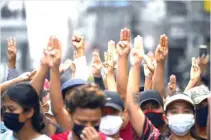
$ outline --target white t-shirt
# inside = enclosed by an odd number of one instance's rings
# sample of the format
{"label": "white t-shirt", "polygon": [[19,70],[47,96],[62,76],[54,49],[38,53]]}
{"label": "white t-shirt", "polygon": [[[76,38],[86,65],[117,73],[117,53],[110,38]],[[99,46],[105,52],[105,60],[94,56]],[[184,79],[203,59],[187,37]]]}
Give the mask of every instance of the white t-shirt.
{"label": "white t-shirt", "polygon": [[[7,130],[7,131],[1,134],[0,135],[0,139],[3,140],[17,140],[13,135],[13,131],[9,130]],[[45,135],[41,135],[38,137],[31,140],[50,140],[52,139]]]}

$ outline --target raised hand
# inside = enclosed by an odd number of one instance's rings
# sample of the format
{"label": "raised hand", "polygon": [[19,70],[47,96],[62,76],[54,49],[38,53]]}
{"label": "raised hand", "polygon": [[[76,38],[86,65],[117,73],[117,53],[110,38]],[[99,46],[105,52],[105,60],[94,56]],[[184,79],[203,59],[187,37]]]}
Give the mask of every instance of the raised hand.
{"label": "raised hand", "polygon": [[119,56],[128,56],[130,51],[130,30],[126,28],[122,29],[121,28],[120,35],[120,41],[117,45],[117,52]]}
{"label": "raised hand", "polygon": [[111,39],[108,43],[108,48],[107,52],[111,54],[114,61],[116,61],[117,58],[116,53],[115,42],[112,40]]}
{"label": "raised hand", "polygon": [[151,73],[154,74],[154,72],[156,65],[156,61],[154,57],[154,53],[152,52],[148,52],[148,53],[146,56],[144,53],[143,57],[146,64],[148,71],[149,69]]}
{"label": "raised hand", "polygon": [[72,43],[74,47],[75,48],[77,53],[77,57],[80,57],[85,55],[85,44],[84,37],[80,35],[74,35],[72,38]]}
{"label": "raised hand", "polygon": [[94,77],[101,77],[101,72],[102,66],[103,66],[98,52],[96,51],[95,50],[92,54],[92,73]]}
{"label": "raised hand", "polygon": [[201,57],[197,58],[197,63],[198,63],[201,70],[202,73],[207,66],[208,66],[209,60],[209,55],[202,55]]}
{"label": "raised hand", "polygon": [[141,63],[142,60],[144,56],[143,41],[142,37],[141,37],[138,35],[134,40],[134,45],[135,45],[133,49],[132,50],[132,55],[130,61],[131,59],[131,64],[133,65]]}
{"label": "raised hand", "polygon": [[166,58],[168,54],[168,37],[164,34],[165,35],[161,35],[160,38],[160,43],[157,47],[155,53],[155,58],[157,63],[165,63]]}
{"label": "raised hand", "polygon": [[16,39],[14,38],[8,38],[7,41],[7,54],[9,66],[9,68],[15,68],[16,62],[16,56],[17,52],[16,43]]}
{"label": "raised hand", "polygon": [[177,87],[176,83],[177,85],[176,80],[176,76],[175,75],[171,75],[170,78],[170,80],[168,84],[168,94],[169,96],[173,95],[176,91],[176,85]]}
{"label": "raised hand", "polygon": [[104,71],[106,75],[109,74],[114,74],[114,62],[111,54],[106,52],[105,51],[104,56],[105,61],[103,65]]}
{"label": "raised hand", "polygon": [[99,133],[94,129],[96,128],[90,127],[85,127],[83,130],[81,135],[80,136],[81,139],[84,140],[101,140]]}
{"label": "raised hand", "polygon": [[192,65],[190,73],[190,80],[195,81],[195,82],[199,81],[201,73],[200,67],[199,66],[195,57],[193,57],[192,60]]}
{"label": "raised hand", "polygon": [[26,72],[22,74],[17,78],[20,78],[22,82],[23,81],[29,81],[30,79],[31,72]]}

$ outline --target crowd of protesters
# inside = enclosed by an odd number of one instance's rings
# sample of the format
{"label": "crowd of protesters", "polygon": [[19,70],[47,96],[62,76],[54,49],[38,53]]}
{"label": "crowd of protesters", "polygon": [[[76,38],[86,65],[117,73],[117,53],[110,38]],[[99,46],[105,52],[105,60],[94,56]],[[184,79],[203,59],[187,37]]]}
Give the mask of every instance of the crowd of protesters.
{"label": "crowd of protesters", "polygon": [[[208,84],[202,80],[203,72],[208,69],[209,57],[207,54],[197,58],[192,57],[192,65],[190,69],[190,79],[184,91],[177,91],[177,85],[176,76],[172,75],[166,88],[164,82],[165,68],[165,64],[167,57],[172,57],[168,53],[168,38],[165,34],[160,36],[160,40],[154,52],[144,53],[143,38],[140,36],[135,37],[132,43],[130,29],[125,28],[120,31],[120,41],[115,45],[114,41],[109,41],[107,50],[104,54],[104,62],[102,62],[98,50],[94,51],[92,55],[91,69],[87,65],[85,39],[80,35],[74,35],[72,38],[72,43],[75,50],[74,52],[73,61],[69,59],[61,64],[62,54],[62,47],[58,38],[51,36],[43,51],[39,66],[34,71],[24,73],[19,76],[16,67],[16,58],[17,50],[16,41],[13,37],[7,40],[8,50],[7,48],[8,66],[5,75],[5,81],[0,84],[1,94],[1,132],[0,136],[2,140],[109,140],[210,140],[210,134],[211,94]],[[61,84],[60,76],[70,68],[73,74],[66,83]],[[144,83],[140,83],[140,76],[144,76]],[[142,65],[143,64],[144,75],[141,75]],[[89,81],[91,75],[93,81]],[[130,64],[130,69],[127,68]],[[50,75],[47,79],[47,75]]]}

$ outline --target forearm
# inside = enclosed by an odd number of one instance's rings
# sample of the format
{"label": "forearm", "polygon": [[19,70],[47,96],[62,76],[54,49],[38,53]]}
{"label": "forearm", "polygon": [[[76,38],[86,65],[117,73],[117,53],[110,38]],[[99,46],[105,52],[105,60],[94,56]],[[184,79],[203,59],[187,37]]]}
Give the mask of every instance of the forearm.
{"label": "forearm", "polygon": [[141,137],[143,132],[144,122],[145,116],[139,106],[138,100],[139,84],[140,79],[139,76],[140,72],[140,68],[136,67],[137,66],[132,66],[129,74],[129,78],[128,82],[127,93],[126,104],[129,114],[130,121],[137,134]]}
{"label": "forearm", "polygon": [[164,92],[164,77],[165,63],[163,64],[158,63],[156,69],[155,67],[155,71],[153,77],[152,85],[152,89],[157,91],[162,95],[160,96],[165,97]]}
{"label": "forearm", "polygon": [[46,75],[47,75],[49,69],[47,65],[40,65],[40,66],[37,72],[31,82],[31,84],[38,94],[39,96],[41,92],[42,91]]}
{"label": "forearm", "polygon": [[108,74],[106,78],[107,78],[107,86],[108,90],[113,91],[117,91],[116,82],[114,77],[114,73],[110,74]]}
{"label": "forearm", "polygon": [[121,95],[123,98],[124,99],[125,99],[127,90],[128,74],[128,68],[127,63],[128,57],[126,56],[121,56],[123,57],[119,57],[117,63],[118,68],[117,69],[117,90]]}
{"label": "forearm", "polygon": [[50,93],[52,94],[50,94],[52,106],[52,110],[55,115],[58,114],[59,114],[59,113],[64,107],[64,105],[61,92],[60,77],[59,69],[54,68],[54,70],[53,68],[50,72],[50,85],[54,85],[52,86],[50,86]]}
{"label": "forearm", "polygon": [[147,76],[145,77],[144,90],[151,90],[152,88],[152,76]]}
{"label": "forearm", "polygon": [[22,78],[16,78],[5,82],[1,84],[0,83],[1,94],[3,94],[5,90],[6,90],[11,86],[18,83],[24,81],[20,79]]}
{"label": "forearm", "polygon": [[197,85],[197,81],[191,80],[190,80],[184,91],[185,92],[189,90]]}

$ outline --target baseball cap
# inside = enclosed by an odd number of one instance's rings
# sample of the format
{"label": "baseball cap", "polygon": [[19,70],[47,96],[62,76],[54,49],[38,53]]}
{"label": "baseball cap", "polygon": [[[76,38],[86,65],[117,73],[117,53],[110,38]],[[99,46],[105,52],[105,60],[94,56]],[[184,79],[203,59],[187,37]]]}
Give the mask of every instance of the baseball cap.
{"label": "baseball cap", "polygon": [[186,92],[185,93],[189,96],[190,96],[194,103],[195,104],[200,104],[201,102],[209,97],[211,97],[211,93],[208,88],[209,87],[204,86],[206,85],[203,85],[199,86],[192,88]]}
{"label": "baseball cap", "polygon": [[164,105],[164,111],[166,111],[167,107],[172,103],[176,101],[180,101],[178,100],[182,101],[181,100],[186,102],[189,103],[194,107],[194,104],[191,98],[187,95],[183,93],[178,93],[176,94],[171,95],[173,96],[168,96],[166,99],[166,101]]}
{"label": "baseball cap", "polygon": [[146,90],[142,92],[139,92],[139,105],[141,106],[144,102],[152,100],[157,102],[159,105],[163,106],[163,100],[160,94],[158,94],[160,93],[154,90]]}
{"label": "baseball cap", "polygon": [[114,91],[110,91],[106,90],[107,91],[104,91],[106,97],[107,103],[106,101],[105,107],[110,107],[120,111],[124,111],[124,104],[122,99],[118,92]]}
{"label": "baseball cap", "polygon": [[77,78],[73,79],[71,79],[67,81],[63,84],[62,85],[62,89],[61,87],[62,91],[62,95],[63,94],[69,89],[74,88],[74,87],[83,85],[87,84],[87,82],[81,79]]}

